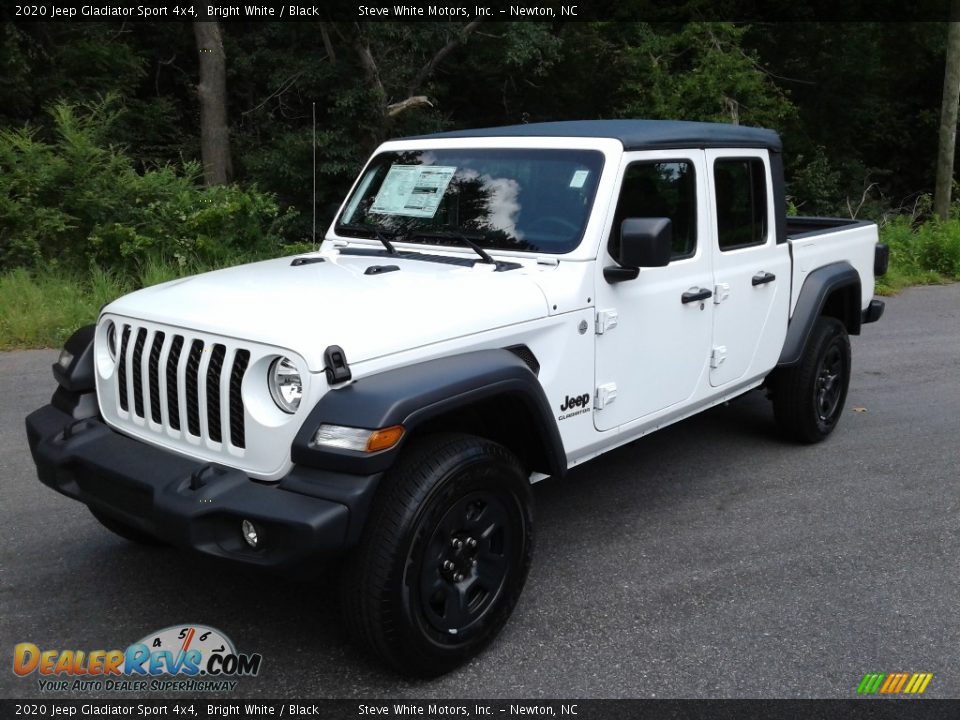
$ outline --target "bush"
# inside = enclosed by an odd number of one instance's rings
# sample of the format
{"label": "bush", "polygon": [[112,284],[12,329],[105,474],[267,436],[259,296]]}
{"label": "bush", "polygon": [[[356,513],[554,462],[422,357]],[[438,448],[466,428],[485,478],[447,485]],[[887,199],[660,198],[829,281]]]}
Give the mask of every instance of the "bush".
{"label": "bush", "polygon": [[918,233],[919,237],[919,257],[922,268],[950,278],[960,278],[960,219],[952,218],[946,221],[930,221],[921,226]]}
{"label": "bush", "polygon": [[107,141],[120,112],[115,98],[108,97],[96,103],[84,105],[60,103],[51,109],[55,131],[54,142],[46,143],[32,127],[0,131],[0,269],[21,266],[32,268],[61,266],[70,271],[83,271],[93,264],[131,278],[149,258],[169,258],[182,267],[192,263],[219,264],[277,252],[281,243],[281,233],[290,216],[281,214],[274,198],[253,188],[230,186],[202,188],[200,164],[186,161],[180,168],[168,165],[138,173],[131,158]]}
{"label": "bush", "polygon": [[913,284],[929,284],[960,280],[960,218],[952,217],[945,221],[934,217],[918,223],[911,215],[898,215],[881,227],[881,240],[890,247],[890,266],[887,276],[878,279],[878,287],[881,292],[891,293]]}
{"label": "bush", "polygon": [[798,209],[796,214],[811,215],[832,215],[839,212],[841,192],[841,173],[831,165],[824,148],[818,147],[811,159],[799,154],[792,161],[793,167],[789,176],[788,195],[790,202]]}

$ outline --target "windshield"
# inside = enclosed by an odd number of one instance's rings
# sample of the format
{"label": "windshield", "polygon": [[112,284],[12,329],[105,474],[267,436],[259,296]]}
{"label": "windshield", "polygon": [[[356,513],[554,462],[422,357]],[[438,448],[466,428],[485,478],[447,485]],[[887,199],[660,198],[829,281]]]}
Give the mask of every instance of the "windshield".
{"label": "windshield", "polygon": [[516,250],[555,254],[570,252],[580,243],[590,212],[603,163],[602,152],[587,150],[547,149],[435,149],[380,153],[372,159],[338,221],[335,231],[343,236],[368,237],[384,236],[410,242],[463,246],[462,236],[486,249]]}

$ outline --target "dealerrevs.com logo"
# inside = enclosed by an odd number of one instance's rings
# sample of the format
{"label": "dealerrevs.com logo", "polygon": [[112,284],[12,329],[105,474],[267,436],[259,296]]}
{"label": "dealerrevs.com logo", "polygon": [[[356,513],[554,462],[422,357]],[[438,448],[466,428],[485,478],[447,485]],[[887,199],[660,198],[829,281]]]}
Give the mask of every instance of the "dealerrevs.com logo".
{"label": "dealerrevs.com logo", "polygon": [[166,628],[148,635],[122,650],[72,650],[44,649],[26,641],[14,647],[13,672],[22,678],[36,675],[40,691],[99,692],[155,691],[176,692],[232,691],[238,683],[237,678],[257,676],[263,657],[258,653],[238,653],[232,641],[222,632],[207,626],[186,624]]}

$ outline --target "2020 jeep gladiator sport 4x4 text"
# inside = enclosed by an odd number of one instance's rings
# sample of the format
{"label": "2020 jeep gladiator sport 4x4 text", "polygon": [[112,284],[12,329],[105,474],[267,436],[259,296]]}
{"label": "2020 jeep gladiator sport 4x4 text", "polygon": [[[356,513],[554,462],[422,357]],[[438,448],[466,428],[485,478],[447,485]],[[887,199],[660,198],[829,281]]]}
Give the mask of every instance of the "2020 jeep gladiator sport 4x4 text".
{"label": "2020 jeep gladiator sport 4x4 text", "polygon": [[851,367],[849,336],[880,317],[884,304],[872,298],[875,275],[885,272],[886,254],[874,225],[859,221],[786,217],[781,142],[773,131],[720,124],[626,120],[547,123],[451,133],[387,142],[369,159],[317,252],[218,271],[141,290],[106,305],[95,324],[71,336],[53,369],[58,386],[50,404],[27,417],[27,434],[41,482],[86,504],[103,525],[129,540],[158,540],[253,565],[284,569],[340,558],[344,612],[364,643],[398,670],[419,675],[439,674],[470,658],[502,628],[519,597],[532,556],[531,481],[555,475],[652,431],[763,385],[769,390],[777,423],[803,443],[823,440],[841,418]]}

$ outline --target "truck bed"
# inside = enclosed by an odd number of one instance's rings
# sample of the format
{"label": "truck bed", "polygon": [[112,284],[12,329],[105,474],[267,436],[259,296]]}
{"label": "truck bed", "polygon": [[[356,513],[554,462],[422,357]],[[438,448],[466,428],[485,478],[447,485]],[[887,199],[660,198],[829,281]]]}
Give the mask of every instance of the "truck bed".
{"label": "truck bed", "polygon": [[873,297],[874,287],[874,265],[875,247],[878,241],[878,229],[875,223],[863,220],[839,218],[811,217],[791,217],[787,216],[787,235],[793,261],[793,272],[790,311],[792,315],[802,287],[808,273],[820,267],[833,263],[845,261],[857,269],[861,278],[861,309],[865,309]]}
{"label": "truck bed", "polygon": [[786,216],[786,230],[788,238],[792,239],[831,232],[842,229],[847,229],[858,226],[872,225],[871,221],[843,218],[807,216]]}

